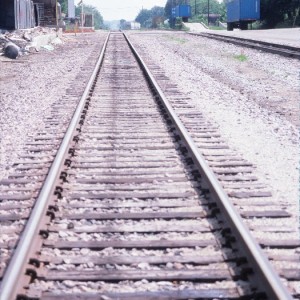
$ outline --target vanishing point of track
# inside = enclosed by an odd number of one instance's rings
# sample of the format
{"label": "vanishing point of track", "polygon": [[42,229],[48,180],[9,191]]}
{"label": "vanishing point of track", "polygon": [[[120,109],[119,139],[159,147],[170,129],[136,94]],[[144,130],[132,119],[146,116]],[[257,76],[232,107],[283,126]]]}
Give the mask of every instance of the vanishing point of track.
{"label": "vanishing point of track", "polygon": [[[211,170],[199,152],[195,144],[146,66],[126,37],[121,33],[110,33],[107,38],[95,70],[78,106],[30,215],[11,259],[4,273],[1,285],[0,299],[98,299],[99,295],[107,299],[212,299],[216,298],[273,299],[293,299],[245,225]],[[198,139],[207,138],[210,131],[204,122],[197,125],[199,132]],[[147,289],[146,285],[155,287],[154,291]],[[96,294],[90,290],[102,290]],[[187,116],[194,113],[186,112]]]}

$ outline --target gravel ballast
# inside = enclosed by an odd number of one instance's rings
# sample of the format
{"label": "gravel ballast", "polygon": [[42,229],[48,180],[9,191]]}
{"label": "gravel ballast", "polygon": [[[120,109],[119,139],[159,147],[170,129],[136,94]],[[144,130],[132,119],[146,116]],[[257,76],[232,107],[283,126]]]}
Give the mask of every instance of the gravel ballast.
{"label": "gravel ballast", "polygon": [[[0,64],[1,68],[0,79],[0,146],[0,180],[6,177],[9,173],[21,152],[27,138],[34,135],[49,112],[53,103],[64,96],[69,85],[73,83],[77,75],[91,57],[92,52],[97,48],[99,49],[99,54],[107,32],[101,32],[92,34],[64,35],[62,38],[63,44],[55,46],[54,52],[41,49],[39,52],[27,56],[23,56],[16,60],[10,60],[4,56],[0,56]],[[89,78],[82,78],[85,82]]]}
{"label": "gravel ballast", "polygon": [[[235,270],[229,255],[222,253],[214,235],[207,229],[216,228],[215,234],[219,235],[217,223],[202,219],[203,210],[191,205],[195,199],[208,207],[206,199],[194,191],[194,183],[178,185],[167,176],[165,161],[159,161],[159,167],[166,180],[162,183],[158,181],[141,185],[130,182],[130,178],[141,161],[143,166],[148,166],[153,159],[142,161],[123,160],[110,167],[106,160],[110,156],[93,150],[84,152],[84,148],[100,140],[92,134],[80,140],[81,152],[74,160],[68,181],[63,187],[64,192],[55,213],[57,220],[52,222],[49,237],[44,246],[50,248],[40,251],[46,260],[47,281],[35,281],[27,291],[35,293],[44,292],[50,295],[77,294],[84,298],[87,293],[106,293],[103,298],[110,298],[108,293],[127,292],[196,290],[225,289],[243,297],[243,285],[232,283],[226,280],[209,283],[176,281],[162,282],[156,275],[152,282],[151,276],[139,281],[124,281],[116,285],[107,278],[90,276],[96,273],[104,274],[112,272],[128,274],[142,270],[147,277],[147,271],[188,273],[198,269],[197,261],[175,259],[152,264],[153,257],[183,256],[190,253],[203,259],[202,255],[219,256],[203,269],[205,273],[213,272],[233,275]],[[268,200],[270,193],[257,185],[260,194],[254,189],[252,200],[244,190],[239,194],[231,184],[226,191],[230,194],[237,195],[235,200],[245,220],[260,243],[266,247],[280,239],[282,244],[289,239],[294,243],[297,228],[298,156],[298,108],[296,98],[297,94],[294,61],[273,56],[179,33],[153,33],[129,34],[151,70],[157,70],[156,76],[166,79],[161,81],[162,89],[171,89],[180,100],[180,104],[186,101],[192,105],[180,109],[201,121],[200,111],[221,133],[221,156],[234,150],[252,164],[238,163],[235,171],[237,175],[253,171],[252,163],[257,166],[256,175],[272,189],[274,200],[278,203],[271,213],[286,209],[293,214],[293,223],[287,218],[282,218],[285,223],[266,217],[257,217],[267,206],[256,204]],[[106,33],[102,32],[96,34],[65,37],[65,43],[53,51],[23,57],[15,62],[0,62],[6,66],[0,83],[6,83],[0,91],[6,101],[0,123],[4,129],[0,136],[3,147],[1,151],[0,180],[10,174],[19,163],[20,171],[31,164],[31,158],[23,161],[21,157],[37,150],[33,147],[26,148],[26,141],[50,123],[50,138],[65,126],[53,126],[56,120],[69,120],[74,103],[66,95],[76,93],[75,100],[88,78],[92,61],[96,60],[95,49],[101,49]],[[156,197],[144,190],[145,185],[149,190],[159,185],[163,195],[168,188],[184,195],[177,200],[190,202],[186,212],[197,213],[196,219],[186,221],[171,219],[167,222],[160,220],[134,220],[142,217],[142,213],[160,213],[182,211],[181,206],[158,208],[151,204],[162,200],[160,194]],[[97,164],[108,173],[118,167],[126,169],[128,184],[118,184],[104,185],[98,180],[103,171],[95,172]],[[186,240],[192,245],[192,241],[203,241],[188,249],[183,250],[167,249],[161,252],[155,248],[162,243],[175,241],[179,245]],[[20,221],[12,222],[17,232],[12,232],[6,223],[6,232],[0,242],[12,245],[22,227]],[[298,270],[298,262],[275,261],[275,266],[279,273],[286,268]],[[30,213],[26,205],[19,210],[18,203],[13,202],[9,214],[16,213],[16,221],[23,214]],[[169,146],[171,140],[155,137],[142,145],[146,147],[160,143]],[[121,143],[103,139],[102,144],[109,149],[113,144],[117,150]],[[145,260],[127,262],[125,256],[150,256]],[[156,131],[160,128],[155,119],[145,118],[141,122],[150,123]],[[6,77],[10,71],[16,79],[11,90]],[[100,129],[98,123],[91,123],[88,115],[85,121],[88,127]],[[172,165],[172,171],[179,170],[182,161],[178,158]],[[169,151],[161,151],[163,157],[174,161]],[[138,98],[143,101],[141,110],[146,111],[148,106],[145,98]],[[132,220],[122,220],[121,214],[132,214]],[[146,207],[142,206],[143,199],[152,198]],[[18,191],[18,185],[10,184],[9,189]],[[288,253],[297,257],[299,248]],[[48,157],[40,160],[39,164],[48,163]],[[149,250],[142,249],[152,243],[154,248]],[[221,164],[215,164],[213,170],[217,172]],[[227,298],[220,292],[215,298]],[[106,101],[101,108],[106,114]],[[112,200],[115,206],[105,207]],[[3,260],[0,269],[5,267],[7,262]],[[9,256],[9,251],[2,251],[5,257]],[[49,111],[53,112],[54,118],[49,118]],[[173,231],[160,229],[169,226]],[[72,84],[76,79],[81,86]],[[22,194],[27,188],[19,187]],[[111,214],[102,219],[104,213]],[[135,105],[134,114],[139,111]],[[118,249],[125,244],[126,249]],[[175,232],[174,226],[180,227]],[[138,205],[132,205],[136,200]]]}
{"label": "gravel ballast", "polygon": [[[257,166],[257,175],[272,188],[274,199],[288,204],[296,215],[298,211],[298,159],[299,147],[298,138],[299,116],[299,61],[240,47],[182,33],[161,32],[148,34],[130,32],[130,37],[145,60],[159,65],[171,81],[176,84],[191,100],[194,106],[219,127],[220,132],[230,147],[237,150],[246,159]],[[64,44],[56,46],[56,50],[48,52],[46,50],[12,61],[0,56],[1,71],[0,78],[0,127],[0,179],[5,178],[17,160],[27,137],[33,136],[49,110],[52,104],[64,95],[67,87],[74,79],[89,58],[93,50],[103,44],[106,33],[100,32],[95,34],[71,35],[63,36]],[[246,61],[240,61],[241,55],[246,57]]]}
{"label": "gravel ballast", "polygon": [[[182,91],[190,98],[195,108],[200,110],[209,120],[217,125],[221,134],[231,148],[236,150],[246,159],[257,167],[256,175],[271,188],[275,201],[288,204],[297,218],[299,210],[298,198],[299,178],[299,141],[298,131],[299,125],[299,60],[290,59],[250,49],[243,48],[201,37],[197,37],[182,33],[167,33],[147,34],[130,32],[129,36],[146,62],[158,65],[163,69],[166,76]],[[241,61],[241,57],[245,57],[245,61]]]}

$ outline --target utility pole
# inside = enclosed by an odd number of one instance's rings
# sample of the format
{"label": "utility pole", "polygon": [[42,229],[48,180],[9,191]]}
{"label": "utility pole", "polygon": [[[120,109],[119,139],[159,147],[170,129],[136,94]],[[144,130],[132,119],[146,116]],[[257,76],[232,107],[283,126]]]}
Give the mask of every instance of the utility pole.
{"label": "utility pole", "polygon": [[81,1],[81,6],[82,4],[81,11],[81,31],[83,34],[83,27],[84,23],[83,25],[84,19],[84,17],[83,12],[84,14],[83,5],[83,1]]}
{"label": "utility pole", "polygon": [[56,29],[58,32],[58,5],[57,0],[56,0],[55,7],[55,11],[56,17],[55,15],[56,21]]}
{"label": "utility pole", "polygon": [[208,28],[209,26],[209,14],[210,8],[209,10],[210,4],[209,0],[208,1]]}
{"label": "utility pole", "polygon": [[173,18],[173,0],[171,0],[171,28],[175,29],[174,28],[175,22]]}
{"label": "utility pole", "polygon": [[197,5],[196,0],[195,1],[195,16],[197,12],[196,7]]}

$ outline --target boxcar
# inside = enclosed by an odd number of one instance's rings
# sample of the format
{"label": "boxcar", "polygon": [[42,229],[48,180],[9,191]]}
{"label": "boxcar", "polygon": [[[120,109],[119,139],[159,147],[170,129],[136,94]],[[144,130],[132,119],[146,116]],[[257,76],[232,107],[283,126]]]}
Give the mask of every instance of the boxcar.
{"label": "boxcar", "polygon": [[250,24],[255,21],[260,19],[260,0],[227,0],[226,2],[227,14],[227,29],[229,30],[233,30],[234,28],[247,29],[248,29],[248,24]]}
{"label": "boxcar", "polygon": [[172,18],[174,19],[178,17],[181,17],[185,23],[187,21],[189,20],[187,19],[191,17],[191,6],[189,5],[177,5],[176,7],[172,8]]}

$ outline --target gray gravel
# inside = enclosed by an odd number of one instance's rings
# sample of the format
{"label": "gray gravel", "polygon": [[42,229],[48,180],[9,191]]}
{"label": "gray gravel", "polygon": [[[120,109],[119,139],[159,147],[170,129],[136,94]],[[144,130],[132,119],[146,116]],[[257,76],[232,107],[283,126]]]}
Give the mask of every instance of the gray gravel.
{"label": "gray gravel", "polygon": [[[297,224],[299,208],[298,198],[299,178],[299,137],[298,133],[299,121],[299,61],[219,42],[209,39],[177,33],[138,34],[130,32],[129,36],[146,62],[159,65],[164,71],[167,77],[183,91],[191,100],[193,105],[218,126],[221,133],[230,147],[242,154],[245,159],[257,166],[256,175],[271,188],[275,199],[283,203],[288,203],[295,215],[295,219]],[[247,61],[241,61],[235,57],[239,55],[246,55]],[[162,85],[162,89],[167,88]]]}
{"label": "gray gravel", "polygon": [[[248,160],[257,165],[257,174],[272,188],[275,198],[291,206],[296,216],[298,195],[298,135],[297,130],[299,109],[296,97],[298,81],[297,77],[298,71],[295,61],[219,43],[210,40],[179,34],[169,34],[131,35],[134,42],[140,45],[139,49],[148,60],[153,62],[158,58],[167,76],[182,89],[191,98],[192,104],[216,124],[228,144],[242,154]],[[64,95],[66,88],[75,78],[80,69],[88,59],[93,49],[101,43],[99,35],[103,38],[104,32],[97,35],[82,35],[65,37],[65,43],[53,52],[44,52],[26,57],[16,62],[5,62],[1,59],[0,90],[1,101],[0,112],[1,139],[0,162],[0,179],[6,176],[20,153],[27,137],[33,135],[49,111],[52,103]],[[100,282],[87,282],[83,284],[73,281],[43,283],[37,288],[44,291],[59,290],[66,293],[116,291],[174,290],[190,288],[207,288],[224,287],[237,288],[232,283],[222,282],[207,285],[184,283],[168,287],[166,283],[144,281],[138,282],[125,282],[117,285]],[[58,234],[51,234],[50,239],[66,238],[70,241],[77,240],[103,240],[123,237],[116,233],[109,236],[102,233],[89,234],[72,232],[67,234],[61,230]],[[108,248],[94,254],[104,256],[112,254],[135,255],[161,255],[160,251],[144,252],[137,250],[119,250]],[[151,237],[156,239],[168,237],[176,240],[186,238],[185,233],[159,234]],[[76,251],[61,251],[56,249],[43,253],[52,256],[67,255],[71,257],[77,255]],[[67,261],[58,268],[53,264],[49,265],[49,269],[72,269],[76,267]],[[217,250],[209,247],[203,250],[191,250],[200,255],[214,254]],[[244,53],[249,59],[245,62],[240,62],[233,56]],[[144,235],[130,233],[122,238],[143,239]],[[80,249],[81,255],[91,255],[95,253],[87,249]],[[90,263],[79,267],[85,269],[95,268],[94,264]],[[138,268],[148,270],[149,264],[138,264]],[[110,222],[90,221],[93,225],[102,225]],[[132,225],[129,221],[123,224],[114,221],[115,226]],[[73,221],[74,225],[79,227],[85,225],[80,221]],[[63,227],[68,223],[64,219],[58,224]],[[204,233],[200,237],[210,239],[210,234]],[[3,240],[16,237],[4,234]],[[101,213],[106,210],[99,208],[93,211]],[[165,267],[173,268],[177,266],[170,264]],[[124,266],[115,265],[118,270]],[[194,268],[187,264],[185,268]],[[169,254],[174,254],[174,248]],[[196,234],[191,238],[198,238]],[[2,251],[4,256],[8,254]]]}
{"label": "gray gravel", "polygon": [[73,81],[91,55],[92,51],[103,43],[106,32],[102,32],[94,34],[63,35],[62,40],[64,44],[55,46],[55,50],[50,52],[42,49],[38,53],[27,56],[23,56],[17,60],[10,60],[0,55],[0,129],[0,180],[6,176],[20,153],[28,136],[33,136],[48,113],[53,103],[64,96],[66,90]]}
{"label": "gray gravel", "polygon": [[[131,33],[130,37],[137,44],[144,57],[151,61],[158,60],[166,75],[188,95],[195,106],[218,125],[221,133],[231,147],[241,153],[249,161],[257,165],[257,175],[272,188],[276,200],[289,203],[293,212],[298,212],[298,169],[299,85],[299,65],[298,61],[235,46],[207,39],[176,33],[139,34]],[[52,103],[64,95],[66,87],[71,83],[94,49],[101,42],[95,38],[99,35],[103,38],[106,33],[102,32],[94,35],[63,36],[64,44],[57,46],[53,52],[42,51],[37,54],[22,57],[16,61],[8,61],[5,57],[0,57],[1,72],[0,77],[0,179],[6,176],[20,153],[27,137],[35,134],[40,123],[49,111]],[[247,58],[244,63],[234,57],[243,53]]]}

